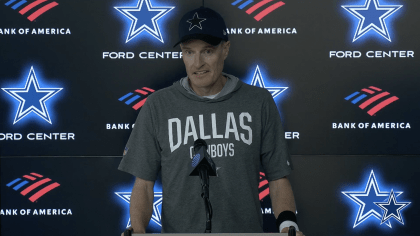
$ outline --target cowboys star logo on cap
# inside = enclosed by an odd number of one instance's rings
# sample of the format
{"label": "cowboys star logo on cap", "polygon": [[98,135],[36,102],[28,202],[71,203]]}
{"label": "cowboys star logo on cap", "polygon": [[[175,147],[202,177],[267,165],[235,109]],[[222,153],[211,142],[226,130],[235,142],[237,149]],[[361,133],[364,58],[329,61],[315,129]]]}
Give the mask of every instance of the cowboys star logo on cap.
{"label": "cowboys star logo on cap", "polygon": [[[200,7],[200,8],[192,10],[188,12],[183,16],[179,22],[178,32],[179,38],[177,42],[174,47],[178,45],[183,42],[193,39],[197,40],[201,40],[214,46],[218,45],[222,40],[229,41],[228,36],[225,31],[227,27],[221,15],[215,11],[209,8],[205,7]],[[204,21],[206,21],[203,29],[202,22]],[[197,26],[197,29],[193,28]]]}
{"label": "cowboys star logo on cap", "polygon": [[192,28],[196,27],[202,30],[201,22],[205,21],[207,19],[203,18],[199,18],[198,16],[198,13],[196,12],[193,17],[193,18],[186,21],[189,23],[190,23],[189,32]]}

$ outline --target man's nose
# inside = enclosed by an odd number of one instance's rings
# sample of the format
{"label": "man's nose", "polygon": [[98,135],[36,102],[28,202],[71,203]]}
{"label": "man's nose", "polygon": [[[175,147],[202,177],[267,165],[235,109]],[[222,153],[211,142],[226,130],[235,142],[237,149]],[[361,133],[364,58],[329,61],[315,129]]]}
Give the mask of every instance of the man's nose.
{"label": "man's nose", "polygon": [[199,68],[204,64],[204,59],[203,55],[199,54],[197,54],[194,58],[194,67],[198,69]]}

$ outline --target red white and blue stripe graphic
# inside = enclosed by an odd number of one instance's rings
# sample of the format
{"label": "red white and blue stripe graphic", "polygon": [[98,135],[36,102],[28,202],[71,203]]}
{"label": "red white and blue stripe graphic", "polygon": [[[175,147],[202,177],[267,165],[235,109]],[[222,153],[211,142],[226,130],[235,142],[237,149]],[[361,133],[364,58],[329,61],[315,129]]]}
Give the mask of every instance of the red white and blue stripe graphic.
{"label": "red white and blue stripe graphic", "polygon": [[57,182],[51,183],[51,178],[45,178],[41,175],[36,173],[30,173],[29,175],[25,175],[24,174],[22,178],[18,178],[5,185],[8,187],[12,187],[16,191],[20,191],[20,194],[24,196],[29,196],[29,201],[33,202],[37,201],[40,197],[61,185]]}
{"label": "red white and blue stripe graphic", "polygon": [[156,91],[152,89],[147,87],[143,87],[142,89],[137,89],[136,88],[135,93],[130,92],[118,99],[120,101],[125,101],[125,104],[130,105],[134,103],[135,104],[131,107],[135,110],[137,110],[143,106],[147,99],[147,96],[151,93],[155,92]]}
{"label": "red white and blue stripe graphic", "polygon": [[54,1],[50,2],[47,1],[49,0],[36,0],[28,3],[26,0],[10,0],[5,3],[6,6],[10,6],[13,10],[20,10],[18,11],[22,15],[28,14],[27,18],[31,21],[33,21],[46,12],[60,4]]}
{"label": "red white and blue stripe graphic", "polygon": [[269,188],[268,181],[265,176],[265,173],[261,172],[260,173],[259,191],[259,198],[261,202],[263,199],[269,195]]}
{"label": "red white and blue stripe graphic", "polygon": [[361,92],[355,92],[346,97],[345,100],[350,100],[354,104],[358,103],[359,107],[363,110],[369,107],[367,113],[372,116],[390,104],[398,100],[399,98],[395,96],[391,96],[389,92],[383,91],[379,88],[373,86],[369,86],[371,87],[361,89]]}
{"label": "red white and blue stripe graphic", "polygon": [[246,14],[250,15],[254,13],[258,12],[254,17],[255,20],[259,21],[266,16],[278,8],[286,4],[282,1],[277,2],[273,0],[262,0],[255,3],[254,2],[253,0],[236,0],[230,5],[236,6],[240,9],[248,8],[246,10]]}

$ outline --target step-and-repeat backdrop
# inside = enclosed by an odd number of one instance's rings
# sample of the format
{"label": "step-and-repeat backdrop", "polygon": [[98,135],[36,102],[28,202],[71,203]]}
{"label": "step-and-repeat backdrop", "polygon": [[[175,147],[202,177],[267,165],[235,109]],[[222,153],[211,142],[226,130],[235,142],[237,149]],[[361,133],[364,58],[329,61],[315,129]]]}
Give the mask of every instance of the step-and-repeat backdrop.
{"label": "step-and-repeat backdrop", "polygon": [[[295,193],[299,225],[307,235],[416,235],[419,209],[416,205],[420,192],[416,187],[420,162],[419,128],[420,116],[418,87],[420,74],[420,34],[418,30],[420,2],[412,0],[331,0],[320,1],[262,0],[206,0],[204,5],[218,11],[226,21],[231,47],[224,71],[240,78],[243,82],[269,90],[279,110],[296,170],[289,176]],[[52,235],[119,235],[130,223],[129,206],[134,177],[116,169],[138,113],[149,95],[186,75],[180,48],[176,47],[178,23],[183,14],[202,5],[202,0],[101,0],[81,1],[59,0],[2,0],[0,4],[0,137],[1,172],[1,235]],[[268,183],[262,170],[260,174],[260,196],[265,232],[275,232],[275,221],[269,197]],[[155,183],[154,210],[147,232],[160,232],[162,193],[160,179]]]}

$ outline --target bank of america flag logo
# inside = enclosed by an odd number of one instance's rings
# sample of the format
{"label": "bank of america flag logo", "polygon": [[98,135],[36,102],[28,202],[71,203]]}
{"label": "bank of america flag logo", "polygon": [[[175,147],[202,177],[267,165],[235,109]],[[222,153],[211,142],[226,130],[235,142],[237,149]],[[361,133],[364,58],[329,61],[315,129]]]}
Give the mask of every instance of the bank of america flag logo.
{"label": "bank of america flag logo", "polygon": [[18,11],[19,14],[27,16],[27,20],[33,21],[43,14],[50,10],[51,9],[59,5],[58,3],[54,1],[40,0],[31,1],[21,0],[10,0],[5,3],[5,5],[11,7],[11,9]]}
{"label": "bank of america flag logo", "polygon": [[259,1],[247,0],[235,0],[235,1],[231,3],[231,5],[236,6],[240,9],[246,10],[244,11],[249,15],[254,15],[254,19],[258,21],[259,21],[272,12],[277,9],[281,7],[286,4],[282,1],[264,0]]}
{"label": "bank of america flag logo", "polygon": [[372,169],[365,186],[351,191],[347,190],[342,192],[351,202],[350,206],[352,206],[357,213],[352,227],[355,228],[362,224],[372,224],[385,225],[392,229],[391,220],[404,225],[404,222],[402,214],[402,210],[411,204],[411,202],[403,200],[403,191],[398,191],[392,188],[385,188],[384,186],[375,175],[374,171]]}
{"label": "bank of america flag logo", "polygon": [[361,91],[357,91],[345,97],[345,100],[349,101],[353,104],[358,105],[359,108],[363,110],[367,109],[367,113],[371,116],[374,116],[376,113],[399,99],[398,97],[390,95],[390,93],[377,87],[371,86],[370,87],[361,89]]}
{"label": "bank of america flag logo", "polygon": [[29,201],[34,202],[36,201],[47,193],[60,186],[60,184],[56,182],[52,183],[52,180],[49,178],[45,178],[44,176],[37,173],[31,173],[18,178],[17,178],[6,184],[6,186],[18,192],[22,195],[28,197]]}
{"label": "bank of america flag logo", "polygon": [[391,43],[391,38],[389,25],[392,17],[403,5],[388,5],[380,4],[379,0],[363,0],[365,4],[361,5],[346,5],[340,6],[352,15],[352,19],[357,22],[357,27],[354,34],[353,41],[354,42],[362,37],[366,35],[370,32],[374,32],[387,40]]}
{"label": "bank of america flag logo", "polygon": [[260,178],[259,187],[259,200],[261,201],[266,197],[269,195],[269,188],[268,181],[265,176],[265,173],[261,172],[260,171],[260,175],[259,180]]}
{"label": "bank of america flag logo", "polygon": [[118,12],[122,14],[125,18],[129,20],[130,25],[126,40],[126,44],[127,43],[138,36],[144,32],[149,34],[162,43],[164,42],[162,35],[161,28],[158,22],[160,19],[166,17],[164,16],[176,7],[170,6],[153,6],[152,0],[138,0],[136,6],[120,6],[114,7]]}
{"label": "bank of america flag logo", "polygon": [[36,114],[40,118],[44,120],[50,124],[52,124],[51,118],[47,107],[46,102],[51,99],[59,92],[64,88],[53,88],[49,86],[41,86],[36,75],[34,67],[31,67],[30,71],[25,83],[24,87],[0,88],[9,95],[15,100],[19,101],[19,105],[14,119],[13,124],[15,124],[23,119],[32,113]]}
{"label": "bank of america flag logo", "polygon": [[133,106],[131,107],[135,110],[137,110],[139,109],[143,106],[147,99],[147,96],[152,93],[156,91],[152,89],[147,87],[143,87],[142,89],[137,89],[133,92],[130,92],[119,98],[118,100],[125,103],[127,105]]}

